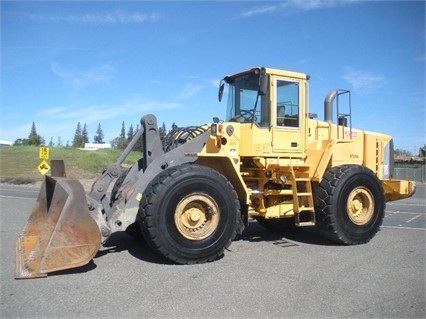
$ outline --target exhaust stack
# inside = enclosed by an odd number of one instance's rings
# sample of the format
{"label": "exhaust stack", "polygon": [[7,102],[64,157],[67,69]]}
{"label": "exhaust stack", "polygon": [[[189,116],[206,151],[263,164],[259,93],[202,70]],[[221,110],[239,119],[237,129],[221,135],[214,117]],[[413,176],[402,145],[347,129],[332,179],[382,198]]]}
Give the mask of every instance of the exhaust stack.
{"label": "exhaust stack", "polygon": [[338,90],[333,90],[329,92],[325,98],[324,103],[324,121],[330,123],[334,122],[333,121],[333,103],[338,94]]}

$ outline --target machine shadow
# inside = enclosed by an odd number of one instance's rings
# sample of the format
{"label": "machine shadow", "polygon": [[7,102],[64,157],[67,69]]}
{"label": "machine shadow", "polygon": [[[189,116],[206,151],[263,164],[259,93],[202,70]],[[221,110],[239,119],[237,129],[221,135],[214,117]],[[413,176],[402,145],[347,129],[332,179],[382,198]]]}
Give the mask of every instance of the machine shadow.
{"label": "machine shadow", "polygon": [[[302,228],[287,232],[274,232],[263,227],[255,221],[251,221],[248,226],[244,231],[243,234],[238,236],[234,241],[261,242],[281,243],[286,240],[290,240],[296,245],[299,243],[314,245],[329,246],[334,246],[339,245],[322,237],[314,227]],[[107,254],[125,251],[128,251],[133,257],[150,263],[165,264],[173,264],[172,262],[154,252],[143,238],[135,238],[129,235],[125,232],[117,232],[112,234],[110,238],[105,242],[95,258],[99,258]]]}
{"label": "machine shadow", "polygon": [[134,257],[145,262],[168,265],[172,263],[158,254],[156,254],[142,238],[134,238],[123,231],[114,233],[110,237],[101,247],[93,259],[86,265],[74,268],[49,273],[49,277],[54,276],[59,276],[76,274],[89,272],[97,268],[96,259],[101,258],[106,255],[127,251]]}
{"label": "machine shadow", "polygon": [[297,245],[297,243],[314,245],[327,246],[341,246],[321,236],[318,230],[314,227],[306,227],[291,229],[287,231],[279,232],[270,230],[265,228],[255,221],[251,221],[244,231],[242,235],[235,240],[240,240],[252,242],[261,242],[261,241],[274,243],[278,242],[282,242],[284,240],[290,240]]}
{"label": "machine shadow", "polygon": [[[129,235],[125,232],[117,232],[112,234],[110,238],[105,242],[94,258],[86,265],[77,268],[49,273],[50,276],[85,273],[93,270],[97,268],[95,260],[106,255],[126,251],[131,255],[136,258],[143,261],[156,264],[173,265],[172,262],[157,254],[150,248],[146,241],[141,238],[135,238]],[[269,230],[263,227],[255,221],[251,221],[242,234],[237,237],[234,241],[260,242],[269,242],[275,245],[286,246],[296,246],[299,244],[304,244],[326,246],[339,246],[339,244],[334,243],[322,237],[315,227],[307,227],[286,232],[277,232]]]}
{"label": "machine shadow", "polygon": [[63,270],[52,272],[48,274],[48,277],[60,276],[69,275],[79,274],[86,273],[93,270],[97,268],[97,266],[94,261],[93,258],[88,264],[75,268],[74,268]]}
{"label": "machine shadow", "polygon": [[121,232],[117,232],[112,234],[108,240],[104,243],[101,249],[95,257],[96,258],[101,257],[107,254],[119,252],[124,251],[128,251],[132,256],[136,258],[150,263],[165,264],[172,264],[168,260],[154,252],[147,243],[142,237],[138,238],[132,237],[123,231]]}

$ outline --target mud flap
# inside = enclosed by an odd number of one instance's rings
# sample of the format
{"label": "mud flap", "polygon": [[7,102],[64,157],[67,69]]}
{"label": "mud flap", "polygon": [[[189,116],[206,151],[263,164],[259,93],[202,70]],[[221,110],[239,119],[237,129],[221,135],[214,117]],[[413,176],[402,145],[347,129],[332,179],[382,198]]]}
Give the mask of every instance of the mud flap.
{"label": "mud flap", "polygon": [[16,279],[44,277],[50,272],[73,268],[85,265],[94,257],[101,245],[101,237],[99,227],[89,213],[84,189],[79,181],[67,178],[46,176],[31,214],[22,232],[16,242],[16,262],[15,275]]}

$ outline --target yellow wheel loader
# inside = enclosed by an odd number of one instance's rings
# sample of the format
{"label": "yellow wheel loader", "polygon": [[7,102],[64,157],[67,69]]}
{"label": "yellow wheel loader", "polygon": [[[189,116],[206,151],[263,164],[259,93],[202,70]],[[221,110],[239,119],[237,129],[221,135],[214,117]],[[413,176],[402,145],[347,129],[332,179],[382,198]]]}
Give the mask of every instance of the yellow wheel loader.
{"label": "yellow wheel loader", "polygon": [[[126,231],[131,234],[141,234],[152,249],[169,260],[179,264],[191,264],[212,261],[221,256],[237,234],[241,234],[250,220],[255,219],[263,226],[272,230],[285,231],[291,227],[316,226],[324,236],[335,242],[350,245],[366,243],[375,236],[383,220],[386,202],[409,197],[415,192],[415,182],[393,179],[393,144],[391,136],[353,128],[350,90],[332,90],[326,97],[324,103],[324,120],[318,120],[316,115],[309,113],[308,102],[309,90],[307,74],[260,67],[224,77],[220,84],[218,95],[220,101],[224,92],[229,93],[225,120],[214,119],[211,125],[172,130],[164,141],[160,139],[156,117],[147,114],[141,118],[141,128],[116,162],[105,169],[87,195],[79,181],[66,178],[64,164],[60,160],[52,164],[52,176],[46,176],[33,210],[16,244],[16,278],[44,277],[51,272],[85,265],[95,256],[100,247],[115,231]],[[129,169],[124,170],[121,164],[140,138],[143,143],[143,157]]]}

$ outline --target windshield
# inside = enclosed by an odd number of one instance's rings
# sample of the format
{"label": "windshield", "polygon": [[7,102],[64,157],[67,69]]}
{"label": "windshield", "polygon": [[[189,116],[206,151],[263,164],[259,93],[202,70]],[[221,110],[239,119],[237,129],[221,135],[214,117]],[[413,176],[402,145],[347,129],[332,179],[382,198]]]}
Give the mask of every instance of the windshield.
{"label": "windshield", "polygon": [[269,109],[268,105],[269,97],[269,92],[263,95],[259,95],[259,74],[249,73],[233,78],[229,78],[227,82],[229,85],[229,91],[226,117],[226,121],[236,121],[246,123],[255,123],[261,126],[269,126]]}

